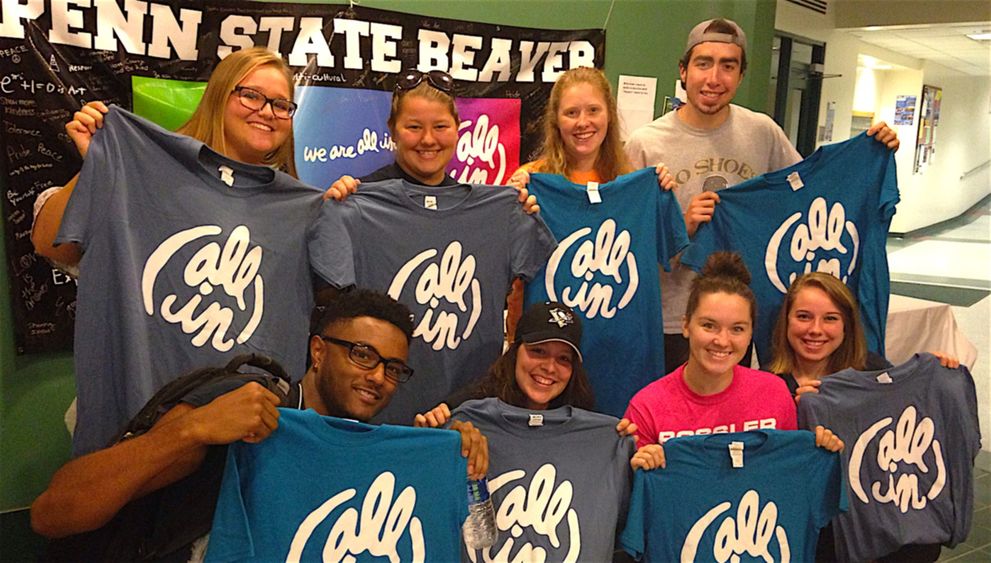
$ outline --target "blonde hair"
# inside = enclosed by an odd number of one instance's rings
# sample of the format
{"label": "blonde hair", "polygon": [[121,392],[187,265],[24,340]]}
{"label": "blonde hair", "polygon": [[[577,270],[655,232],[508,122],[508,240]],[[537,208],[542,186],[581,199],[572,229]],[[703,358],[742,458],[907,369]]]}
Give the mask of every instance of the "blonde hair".
{"label": "blonde hair", "polygon": [[445,104],[448,110],[454,119],[456,127],[460,124],[460,118],[455,103],[454,96],[444,92],[431,85],[428,80],[424,77],[423,81],[414,88],[407,90],[395,90],[392,97],[390,113],[387,124],[390,131],[395,137],[395,125],[401,110],[402,100],[409,96],[421,97],[431,101],[436,101]]}
{"label": "blonde hair", "polygon": [[[228,155],[224,127],[225,112],[229,97],[234,88],[250,73],[262,66],[271,66],[280,71],[286,79],[288,85],[290,101],[294,95],[294,84],[292,72],[280,56],[259,46],[236,51],[222,60],[212,72],[201,100],[188,122],[179,128],[178,132],[192,137],[201,141],[222,154]],[[263,163],[288,173],[294,177],[298,177],[294,160],[294,146],[292,131],[285,143],[264,157]]]}
{"label": "blonde hair", "polygon": [[616,102],[609,81],[601,70],[584,67],[569,70],[560,75],[553,86],[543,118],[544,139],[541,154],[538,158],[540,172],[567,175],[571,172],[565,148],[558,126],[558,115],[563,94],[570,87],[583,83],[590,84],[599,91],[606,102],[608,119],[608,127],[594,165],[596,173],[605,181],[610,181],[621,175],[632,171],[633,167],[623,149],[619,134],[619,122]]}
{"label": "blonde hair", "polygon": [[843,320],[844,335],[842,343],[829,357],[827,373],[831,374],[847,368],[863,370],[866,364],[867,349],[863,326],[860,320],[859,308],[855,298],[845,284],[830,274],[819,272],[812,272],[798,277],[790,286],[780,309],[774,330],[772,341],[773,359],[768,369],[774,373],[793,374],[797,366],[797,357],[787,338],[789,316],[799,292],[806,288],[817,288],[824,292],[840,312]]}

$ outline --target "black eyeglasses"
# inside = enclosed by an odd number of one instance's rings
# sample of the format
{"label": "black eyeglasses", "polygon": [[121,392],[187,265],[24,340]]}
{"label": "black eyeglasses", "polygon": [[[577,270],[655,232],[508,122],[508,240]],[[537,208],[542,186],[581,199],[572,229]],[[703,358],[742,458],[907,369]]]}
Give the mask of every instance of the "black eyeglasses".
{"label": "black eyeglasses", "polygon": [[390,358],[384,358],[375,348],[370,345],[348,341],[324,335],[319,335],[322,340],[348,348],[350,361],[366,369],[373,369],[381,363],[384,367],[385,376],[397,383],[406,383],[412,376],[414,370],[401,360]]}
{"label": "black eyeglasses", "polygon": [[406,90],[410,90],[416,87],[425,80],[433,87],[453,97],[455,96],[455,84],[453,79],[450,74],[440,70],[432,70],[425,73],[415,69],[410,69],[405,71],[398,79],[395,86],[396,91]]}
{"label": "black eyeglasses", "polygon": [[232,92],[237,94],[240,102],[244,107],[256,111],[262,110],[266,104],[270,104],[274,116],[281,119],[290,119],[294,114],[298,106],[294,102],[280,98],[269,98],[260,92],[252,88],[245,86],[236,86]]}

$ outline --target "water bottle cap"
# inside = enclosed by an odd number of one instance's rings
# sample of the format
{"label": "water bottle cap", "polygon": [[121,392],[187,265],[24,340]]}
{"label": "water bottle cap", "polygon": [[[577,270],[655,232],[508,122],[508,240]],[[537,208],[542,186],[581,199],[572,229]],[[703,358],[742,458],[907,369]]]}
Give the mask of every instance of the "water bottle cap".
{"label": "water bottle cap", "polygon": [[467,484],[468,500],[469,504],[484,502],[489,499],[489,492],[486,479],[483,478],[479,480],[468,480]]}

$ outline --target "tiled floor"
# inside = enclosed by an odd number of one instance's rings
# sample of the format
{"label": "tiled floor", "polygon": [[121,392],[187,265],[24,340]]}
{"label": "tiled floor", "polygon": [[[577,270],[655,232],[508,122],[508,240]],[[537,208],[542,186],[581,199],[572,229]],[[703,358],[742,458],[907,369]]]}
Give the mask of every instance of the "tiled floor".
{"label": "tiled floor", "polygon": [[976,468],[975,473],[975,485],[974,512],[971,531],[967,539],[953,549],[943,548],[939,561],[951,561],[959,563],[972,562],[979,562],[986,563],[991,560],[991,473]]}
{"label": "tiled floor", "polygon": [[[957,219],[903,238],[890,238],[887,245],[893,293],[951,304],[959,327],[978,350],[978,360],[971,369],[980,398],[991,394],[991,337],[989,333],[991,324],[991,220],[991,196]],[[966,540],[953,549],[943,548],[940,561],[991,563],[991,472],[977,468],[975,472],[975,499],[971,532]],[[991,427],[987,413],[983,413],[982,434],[985,450],[991,442]]]}
{"label": "tiled floor", "polygon": [[959,217],[932,227],[911,233],[901,238],[889,237],[887,245],[889,265],[892,282],[912,282],[920,284],[948,288],[967,288],[991,291],[991,196],[986,198]]}

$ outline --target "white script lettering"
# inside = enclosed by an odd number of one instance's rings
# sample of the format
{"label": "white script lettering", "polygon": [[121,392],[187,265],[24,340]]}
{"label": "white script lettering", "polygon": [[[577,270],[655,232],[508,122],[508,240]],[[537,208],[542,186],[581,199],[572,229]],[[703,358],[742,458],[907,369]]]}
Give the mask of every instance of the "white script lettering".
{"label": "white script lettering", "polygon": [[[456,151],[457,160],[465,164],[460,173],[454,171],[455,178],[462,183],[502,184],[506,171],[506,148],[500,141],[500,130],[498,125],[490,125],[489,115],[481,114],[475,123],[470,120],[463,120],[459,126],[459,138]],[[488,169],[476,165],[476,160],[486,165]],[[495,172],[493,179],[489,179],[489,171]]]}
{"label": "white script lettering", "polygon": [[[425,548],[421,521],[413,515],[416,502],[416,493],[412,486],[406,486],[394,500],[395,476],[387,471],[380,474],[370,486],[362,503],[360,515],[354,507],[347,507],[333,524],[322,552],[322,560],[326,562],[354,561],[356,556],[366,552],[375,557],[387,557],[391,563],[401,562],[398,546],[408,527],[411,552],[410,561],[425,561]],[[293,538],[285,561],[300,561],[307,543],[316,528],[337,508],[355,496],[356,490],[352,488],[336,494],[305,517]]]}
{"label": "white script lettering", "polygon": [[[635,254],[630,250],[631,236],[627,229],[616,235],[617,225],[614,219],[607,219],[599,226],[594,242],[586,240],[580,243],[570,265],[571,279],[580,282],[580,286],[572,292],[572,288],[565,285],[558,296],[555,287],[556,277],[566,253],[573,244],[591,233],[591,227],[583,227],[562,240],[549,259],[545,276],[545,290],[551,299],[579,309],[590,319],[600,315],[604,318],[613,318],[618,310],[625,308],[635,296],[639,283],[639,276]],[[625,289],[618,303],[613,304],[613,292],[615,288],[622,289],[624,282],[622,270],[625,264],[628,278]],[[615,285],[593,281],[596,272],[612,280]]]}
{"label": "white script lettering", "polygon": [[[765,254],[765,267],[769,281],[782,293],[787,293],[787,287],[781,277],[778,259],[779,250],[791,228],[798,223],[791,235],[791,241],[789,245],[789,255],[796,265],[804,262],[801,273],[816,271],[829,273],[845,283],[856,268],[860,242],[856,224],[846,220],[845,209],[841,203],[835,202],[827,214],[827,204],[825,198],[817,197],[810,205],[807,224],[799,223],[803,213],[797,212],[788,217],[774,233],[768,243]],[[852,246],[852,253],[842,242],[844,230],[849,235]],[[793,271],[787,276],[789,285],[799,275],[799,271]],[[846,269],[841,266],[840,257],[848,255]],[[829,253],[822,257],[816,252],[821,250]]]}
{"label": "white script lettering", "polygon": [[[428,264],[414,285],[414,296],[417,303],[427,308],[414,331],[414,337],[422,337],[435,351],[446,347],[453,350],[459,346],[462,340],[470,337],[482,312],[482,299],[479,281],[475,277],[476,260],[470,253],[462,259],[462,244],[453,240],[446,248],[439,262]],[[438,255],[437,249],[428,249],[417,255],[400,268],[389,287],[388,294],[395,299],[399,300],[412,274],[424,263]],[[447,303],[455,305],[461,314],[467,313],[468,317],[464,330],[459,333],[460,313],[440,310],[441,298]],[[470,313],[465,298],[470,288],[472,301]]]}
{"label": "white script lettering", "polygon": [[[530,483],[515,485],[497,507],[496,521],[503,543],[493,555],[494,546],[478,552],[469,549],[469,558],[473,563],[477,563],[479,555],[485,563],[510,561],[515,563],[540,562],[548,559],[568,563],[577,562],[581,554],[580,517],[571,505],[574,493],[572,483],[566,479],[556,484],[556,467],[548,463],[543,465],[534,473]],[[563,548],[557,529],[566,518],[568,523],[567,550],[563,557],[555,556],[548,557],[548,551],[545,547],[535,546],[529,541],[516,547],[515,543],[523,534],[524,530],[529,528],[538,536],[546,538],[551,548],[557,550]],[[489,481],[490,491],[493,495],[503,487],[524,478],[527,472],[521,470],[511,470]],[[518,549],[513,555],[514,546]]]}
{"label": "white script lettering", "polygon": [[[881,492],[882,482],[876,481],[871,484],[871,496],[878,502],[895,504],[902,513],[907,513],[909,509],[922,510],[941,493],[946,484],[947,474],[940,441],[935,439],[935,426],[931,417],[925,417],[916,424],[918,416],[916,408],[910,405],[902,413],[893,430],[886,431],[879,439],[876,460],[877,468],[887,473],[887,490]],[[864,488],[862,470],[864,456],[867,448],[881,430],[889,426],[894,418],[885,417],[868,428],[857,440],[851,453],[849,465],[850,486],[856,497],[865,504],[869,504],[869,498]],[[922,474],[928,474],[930,470],[923,457],[931,448],[936,464],[936,474],[928,493],[921,494],[918,473],[899,473],[899,462],[913,466]]]}
{"label": "white script lettering", "polygon": [[[720,524],[717,530],[712,551],[713,557],[717,562],[738,561],[744,552],[754,558],[762,558],[767,562],[778,561],[786,563],[790,560],[790,549],[786,532],[783,527],[777,525],[777,505],[773,502],[768,502],[758,511],[760,504],[759,493],[754,490],[748,490],[742,497],[738,506],[736,517],[727,516]],[[690,529],[681,550],[681,561],[694,561],[701,541],[710,525],[721,515],[732,507],[730,502],[723,502],[718,504],[701,517]],[[770,549],[773,539],[777,540],[779,556],[776,560],[771,556]]]}
{"label": "white script lettering", "polygon": [[[173,324],[178,324],[185,334],[197,333],[190,342],[199,348],[209,341],[216,350],[223,352],[230,350],[236,343],[241,344],[248,341],[261,322],[264,309],[264,282],[259,272],[262,260],[262,247],[250,248],[250,233],[246,226],[240,225],[232,230],[223,248],[216,242],[207,243],[192,256],[183,271],[183,282],[198,292],[177,310],[172,307],[180,300],[176,293],[167,294],[162,301],[160,311],[163,319]],[[142,276],[142,297],[145,311],[150,317],[155,315],[154,287],[159,274],[177,252],[186,245],[202,237],[219,235],[223,232],[219,226],[209,225],[191,228],[172,235],[158,246],[147,259]],[[241,331],[233,340],[225,337],[236,315],[232,309],[213,301],[197,314],[201,302],[218,288],[234,299],[239,310],[246,311],[248,304],[245,299],[245,292],[253,286],[252,309],[250,317]]]}

